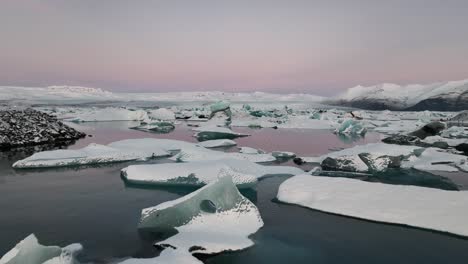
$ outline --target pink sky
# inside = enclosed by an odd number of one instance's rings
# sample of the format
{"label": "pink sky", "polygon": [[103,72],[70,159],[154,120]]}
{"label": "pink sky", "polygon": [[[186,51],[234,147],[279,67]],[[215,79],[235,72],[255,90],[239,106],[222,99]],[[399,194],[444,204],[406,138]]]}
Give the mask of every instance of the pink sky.
{"label": "pink sky", "polygon": [[455,0],[439,1],[434,0],[392,1],[328,1],[298,0],[294,1],[262,0],[216,1],[212,0],[188,1],[117,1],[3,0],[0,12],[0,85],[41,86],[60,84],[89,86],[118,91],[146,91],[203,90],[301,92],[330,95],[359,84],[367,85],[384,82],[409,83],[424,83],[468,78],[468,2]]}

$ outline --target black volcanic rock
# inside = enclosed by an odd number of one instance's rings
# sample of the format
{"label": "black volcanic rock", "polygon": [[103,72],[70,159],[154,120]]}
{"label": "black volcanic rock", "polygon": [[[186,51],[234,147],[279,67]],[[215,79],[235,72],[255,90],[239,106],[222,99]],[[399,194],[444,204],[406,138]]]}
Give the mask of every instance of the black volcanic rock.
{"label": "black volcanic rock", "polygon": [[86,135],[64,124],[55,117],[29,108],[24,110],[0,110],[0,149],[4,150],[19,147],[47,144],[61,144],[75,140],[83,137]]}
{"label": "black volcanic rock", "polygon": [[468,155],[468,143],[462,143],[455,147],[455,149],[459,151],[462,151],[466,154],[464,155]]}
{"label": "black volcanic rock", "polygon": [[415,131],[410,133],[409,135],[411,136],[415,136],[421,139],[424,139],[429,136],[433,136],[437,135],[446,128],[446,125],[445,124],[441,122],[435,121],[436,122],[432,122]]}

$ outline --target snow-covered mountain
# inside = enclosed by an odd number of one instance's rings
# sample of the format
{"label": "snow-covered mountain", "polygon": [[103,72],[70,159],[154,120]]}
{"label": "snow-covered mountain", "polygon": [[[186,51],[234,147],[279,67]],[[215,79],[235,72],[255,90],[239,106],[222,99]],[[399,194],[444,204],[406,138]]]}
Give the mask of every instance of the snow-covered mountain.
{"label": "snow-covered mountain", "polygon": [[332,98],[328,101],[333,104],[350,106],[359,108],[381,110],[387,109],[394,110],[424,110],[455,111],[468,109],[468,78],[467,80],[444,82],[425,85],[416,84],[406,85],[401,85],[385,83],[367,87],[361,86],[357,86],[349,89],[345,92],[336,97]]}
{"label": "snow-covered mountain", "polygon": [[189,92],[143,93],[123,93],[111,92],[96,88],[73,86],[22,87],[0,86],[0,102],[11,104],[17,103],[38,104],[67,104],[113,102],[211,102],[221,100],[228,100],[241,103],[248,102],[283,102],[318,103],[353,107],[374,110],[422,110],[445,111],[459,111],[468,109],[468,79],[464,80],[423,85],[419,84],[401,85],[385,83],[372,86],[356,86],[335,97],[327,98],[310,94],[278,94],[261,92],[243,93],[235,93],[215,91]]}
{"label": "snow-covered mountain", "polygon": [[130,102],[134,101],[151,102],[209,102],[221,100],[229,100],[233,102],[319,102],[325,99],[324,97],[308,94],[277,94],[261,92],[243,93],[234,93],[214,91],[198,92],[178,92],[156,93],[120,93],[107,91],[97,88],[93,88],[74,86],[25,87],[0,86],[0,102],[26,102],[32,104],[37,103],[72,104],[88,102],[102,102],[106,101],[117,102]]}

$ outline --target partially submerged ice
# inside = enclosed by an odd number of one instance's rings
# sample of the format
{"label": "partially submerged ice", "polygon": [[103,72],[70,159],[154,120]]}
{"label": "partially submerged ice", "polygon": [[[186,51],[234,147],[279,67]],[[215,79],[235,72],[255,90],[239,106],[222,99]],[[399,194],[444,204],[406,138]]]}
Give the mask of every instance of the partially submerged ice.
{"label": "partially submerged ice", "polygon": [[169,120],[174,120],[176,119],[175,114],[174,112],[168,109],[164,108],[161,108],[157,109],[148,111],[148,117],[152,119],[168,121]]}
{"label": "partially submerged ice", "polygon": [[147,122],[143,123],[138,126],[131,128],[134,129],[149,132],[160,133],[162,134],[172,132],[175,128],[175,126],[173,122],[168,121],[152,120],[148,120]]}
{"label": "partially submerged ice", "polygon": [[371,144],[356,146],[355,147],[334,152],[317,157],[310,157],[300,158],[301,162],[321,164],[326,170],[338,170],[354,172],[373,172],[386,170],[388,168],[402,167],[403,168],[412,168],[425,171],[468,171],[468,157],[461,155],[445,152],[436,148],[424,148],[413,146],[404,146],[381,143],[371,143]]}
{"label": "partially submerged ice", "polygon": [[228,147],[235,146],[237,143],[235,141],[228,139],[219,139],[215,140],[209,140],[198,143],[197,145],[207,148],[213,148],[224,147]]}
{"label": "partially submerged ice", "polygon": [[213,140],[218,139],[233,139],[235,138],[248,136],[250,135],[246,134],[235,132],[230,129],[226,127],[221,127],[214,125],[207,125],[209,126],[205,126],[194,128],[193,130],[198,132],[195,135],[199,141]]}
{"label": "partially submerged ice", "polygon": [[213,160],[182,163],[173,163],[142,165],[132,165],[123,169],[122,174],[123,178],[129,183],[167,186],[200,186],[208,184],[226,176],[230,176],[235,185],[240,188],[247,188],[252,187],[256,184],[258,179],[267,175],[294,175],[304,173],[301,169],[295,167],[281,166],[264,166],[245,160],[229,159],[212,161]]}
{"label": "partially submerged ice", "polygon": [[161,231],[177,230],[177,234],[156,244],[164,248],[170,247],[178,252],[184,252],[208,254],[213,254],[225,251],[234,251],[247,248],[255,244],[248,238],[264,225],[259,212],[255,205],[246,198],[241,195],[230,177],[223,177],[203,187],[198,190],[178,199],[160,204],[154,207],[143,209],[141,219],[139,223],[139,228]]}
{"label": "partially submerged ice", "polygon": [[422,187],[393,185],[377,183],[371,183],[353,179],[321,177],[306,175],[298,175],[287,180],[280,185],[277,197],[279,201],[331,213],[375,221],[404,225],[450,233],[462,236],[468,236],[468,212],[465,207],[468,202],[468,192],[462,191],[448,191]]}
{"label": "partially submerged ice", "polygon": [[257,163],[271,162],[276,160],[276,158],[270,154],[253,154],[237,153],[216,151],[200,147],[198,148],[186,148],[182,150],[170,159],[180,162],[188,162],[208,160],[233,159],[245,160]]}
{"label": "partially submerged ice", "polygon": [[45,246],[40,244],[33,233],[20,242],[0,259],[0,264],[78,264],[74,257],[82,250],[82,246],[79,244],[72,244],[63,248],[56,246]]}
{"label": "partially submerged ice", "polygon": [[147,138],[141,139],[130,139],[113,142],[107,145],[91,144],[84,148],[75,150],[58,150],[38,152],[27,158],[20,160],[13,164],[13,168],[30,168],[51,167],[70,166],[106,163],[136,160],[142,160],[150,158],[170,156],[173,153],[179,151],[184,148],[192,148],[197,147],[192,143],[176,140]]}

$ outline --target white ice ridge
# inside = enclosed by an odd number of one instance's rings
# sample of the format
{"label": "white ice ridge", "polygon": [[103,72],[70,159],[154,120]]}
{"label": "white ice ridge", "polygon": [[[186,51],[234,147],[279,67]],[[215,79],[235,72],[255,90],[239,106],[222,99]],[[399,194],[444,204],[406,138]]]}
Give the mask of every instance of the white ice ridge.
{"label": "white ice ridge", "polygon": [[214,140],[209,140],[198,143],[198,145],[206,148],[210,148],[225,147],[235,146],[236,144],[236,142],[232,140],[228,139],[218,139]]}
{"label": "white ice ridge", "polygon": [[271,154],[248,155],[237,153],[228,153],[207,149],[194,143],[176,140],[149,138],[143,138],[141,139],[128,139],[114,142],[107,145],[91,144],[85,148],[74,150],[57,150],[38,152],[29,157],[18,161],[13,164],[13,168],[33,168],[56,167],[109,163],[136,160],[145,160],[151,158],[166,157],[179,153],[171,159],[179,161],[212,160],[216,160],[229,158],[247,160],[254,162],[268,162],[276,160]]}
{"label": "white ice ridge", "polygon": [[141,121],[149,118],[146,112],[142,110],[131,110],[123,108],[107,107],[109,108],[99,108],[83,109],[75,113],[72,118],[66,119],[67,121],[78,122],[86,122],[109,121]]}
{"label": "white ice ridge", "polygon": [[160,204],[154,207],[143,209],[139,228],[148,228],[154,230],[171,230],[175,228],[179,233],[157,244],[163,247],[171,247],[182,252],[212,254],[227,251],[234,251],[244,249],[254,244],[248,237],[264,225],[259,212],[255,205],[246,198],[240,194],[230,177],[223,177],[203,187],[198,190],[178,199]]}
{"label": "white ice ridge", "polygon": [[75,259],[75,255],[82,250],[82,246],[79,244],[72,244],[63,248],[56,246],[45,246],[40,244],[33,233],[20,242],[0,259],[0,264],[78,264]]}
{"label": "white ice ridge", "polygon": [[228,159],[223,160],[217,160],[199,161],[184,163],[173,163],[142,165],[132,165],[122,169],[122,175],[127,182],[138,184],[159,185],[173,185],[200,186],[208,184],[218,179],[229,175],[238,188],[247,188],[252,187],[256,184],[258,179],[267,175],[281,174],[294,175],[304,173],[304,171],[296,167],[280,166],[264,166],[246,160]]}
{"label": "white ice ridge", "polygon": [[172,111],[168,109],[164,108],[160,108],[155,110],[150,110],[148,113],[148,117],[153,119],[162,120],[175,120],[175,113]]}
{"label": "white ice ridge", "polygon": [[246,134],[235,132],[230,129],[226,127],[221,127],[214,125],[206,125],[208,126],[204,126],[193,128],[193,130],[198,132],[194,135],[201,141],[219,139],[233,139],[233,138],[249,136],[250,135]]}
{"label": "white ice ridge", "polygon": [[277,197],[280,201],[322,211],[369,220],[395,224],[399,224],[445,232],[468,237],[468,212],[466,208],[468,201],[468,191],[448,191],[430,188],[373,183],[345,178],[321,177],[306,175],[298,175],[287,180],[280,185]]}

